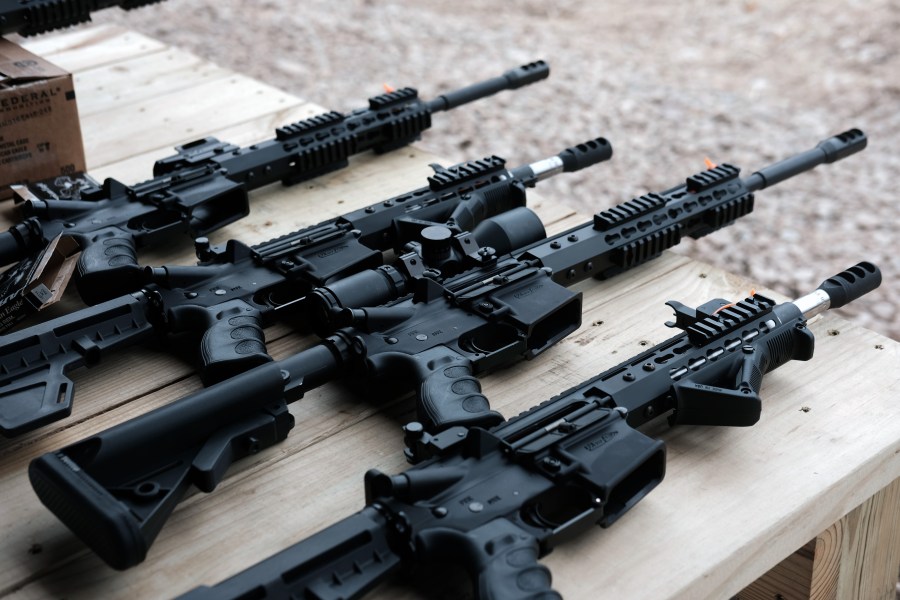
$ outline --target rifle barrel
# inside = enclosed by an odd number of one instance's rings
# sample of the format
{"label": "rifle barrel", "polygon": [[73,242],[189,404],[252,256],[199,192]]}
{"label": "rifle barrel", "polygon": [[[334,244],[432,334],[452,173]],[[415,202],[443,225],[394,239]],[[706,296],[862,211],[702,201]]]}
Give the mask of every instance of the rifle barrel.
{"label": "rifle barrel", "polygon": [[451,109],[495,94],[501,91],[515,89],[549,77],[549,66],[544,61],[539,60],[508,71],[502,75],[443,94],[425,104],[431,112],[438,112]]}
{"label": "rifle barrel", "polygon": [[745,182],[746,186],[751,192],[763,189],[822,164],[834,162],[864,149],[867,144],[867,137],[860,129],[852,129],[822,141],[814,148],[763,168],[751,175]]}

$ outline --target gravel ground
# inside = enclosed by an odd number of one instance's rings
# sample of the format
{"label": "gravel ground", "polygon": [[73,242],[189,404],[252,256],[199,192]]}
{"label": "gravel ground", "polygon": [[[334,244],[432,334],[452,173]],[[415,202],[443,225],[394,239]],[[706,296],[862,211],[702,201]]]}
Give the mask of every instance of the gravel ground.
{"label": "gravel ground", "polygon": [[130,13],[103,11],[96,21],[120,23],[338,111],[358,107],[384,83],[417,86],[424,98],[540,57],[552,64],[551,80],[443,115],[421,145],[454,162],[496,153],[516,164],[553,153],[563,146],[603,134],[614,144],[616,157],[605,166],[547,182],[540,192],[587,213],[597,211],[649,191],[667,189],[703,167],[703,156],[745,167],[745,174],[851,127],[861,127],[871,138],[867,151],[759,193],[755,214],[705,239],[682,244],[677,250],[793,296],[812,290],[825,277],[863,259],[878,263],[886,279],[880,290],[853,304],[844,314],[862,325],[900,340],[900,256],[897,252],[897,210],[893,193],[900,167],[900,4],[896,0],[728,2],[688,1],[679,2],[610,0],[605,3],[525,0],[500,4],[462,0],[456,2],[284,0],[172,0]]}

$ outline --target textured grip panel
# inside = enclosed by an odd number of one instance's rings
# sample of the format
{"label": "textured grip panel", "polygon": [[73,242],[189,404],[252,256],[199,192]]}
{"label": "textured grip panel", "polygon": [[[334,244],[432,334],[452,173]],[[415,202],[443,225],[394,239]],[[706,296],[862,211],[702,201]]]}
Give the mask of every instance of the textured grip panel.
{"label": "textured grip panel", "polygon": [[200,375],[205,385],[213,384],[272,360],[267,353],[264,334],[259,311],[242,302],[223,310],[218,310],[212,317],[214,322],[203,334],[200,347],[201,364]]}
{"label": "textured grip panel", "polygon": [[143,269],[138,265],[133,235],[123,230],[114,227],[99,230],[88,240],[78,238],[83,247],[77,266],[75,281],[79,293],[86,304],[93,305],[136,290],[140,287]]}
{"label": "textured grip panel", "polygon": [[469,427],[473,426],[488,427],[503,421],[502,415],[491,410],[487,399],[481,392],[480,382],[472,374],[471,362],[466,360],[442,365],[426,376],[420,387],[418,411],[420,420],[429,431],[436,432],[451,426],[459,425]]}
{"label": "textured grip panel", "polygon": [[542,600],[557,599],[561,600],[561,596],[550,588],[551,578],[549,569],[537,563],[538,554],[536,541],[523,536],[506,535],[500,536],[490,542],[496,554],[479,579],[479,599],[484,600],[507,600],[538,599]]}
{"label": "textured grip panel", "polygon": [[561,600],[562,596],[551,589],[551,575],[549,569],[538,563],[539,547],[536,539],[505,520],[498,520],[489,523],[472,532],[477,544],[484,552],[477,577],[476,589],[479,600]]}

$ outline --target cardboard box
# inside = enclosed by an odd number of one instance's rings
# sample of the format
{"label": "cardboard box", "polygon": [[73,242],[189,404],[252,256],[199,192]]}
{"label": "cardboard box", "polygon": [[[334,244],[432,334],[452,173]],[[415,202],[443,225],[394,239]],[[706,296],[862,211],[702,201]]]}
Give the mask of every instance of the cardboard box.
{"label": "cardboard box", "polygon": [[85,159],[72,75],[12,42],[0,38],[0,198],[9,197],[12,193],[8,186],[13,183],[44,180],[85,170]]}

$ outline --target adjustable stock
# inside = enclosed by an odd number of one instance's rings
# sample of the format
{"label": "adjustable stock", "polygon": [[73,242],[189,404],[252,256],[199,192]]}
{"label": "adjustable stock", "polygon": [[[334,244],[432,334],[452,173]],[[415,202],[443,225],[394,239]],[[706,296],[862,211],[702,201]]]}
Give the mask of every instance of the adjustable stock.
{"label": "adjustable stock", "polygon": [[41,334],[36,334],[28,329],[4,335],[0,339],[0,366],[3,374],[0,378],[0,434],[9,437],[24,433],[64,417],[70,414],[75,385],[66,373],[80,366],[92,366],[111,351],[152,339],[156,333],[149,319],[149,302],[143,295],[133,296],[129,295],[80,311],[78,319],[63,316],[43,324]]}
{"label": "adjustable stock", "polygon": [[280,367],[267,364],[114,427],[61,450],[38,457],[29,465],[29,477],[38,498],[110,566],[121,570],[140,563],[168,517],[192,484],[208,493],[214,489],[232,462],[283,440],[295,423],[283,400],[284,381]]}

